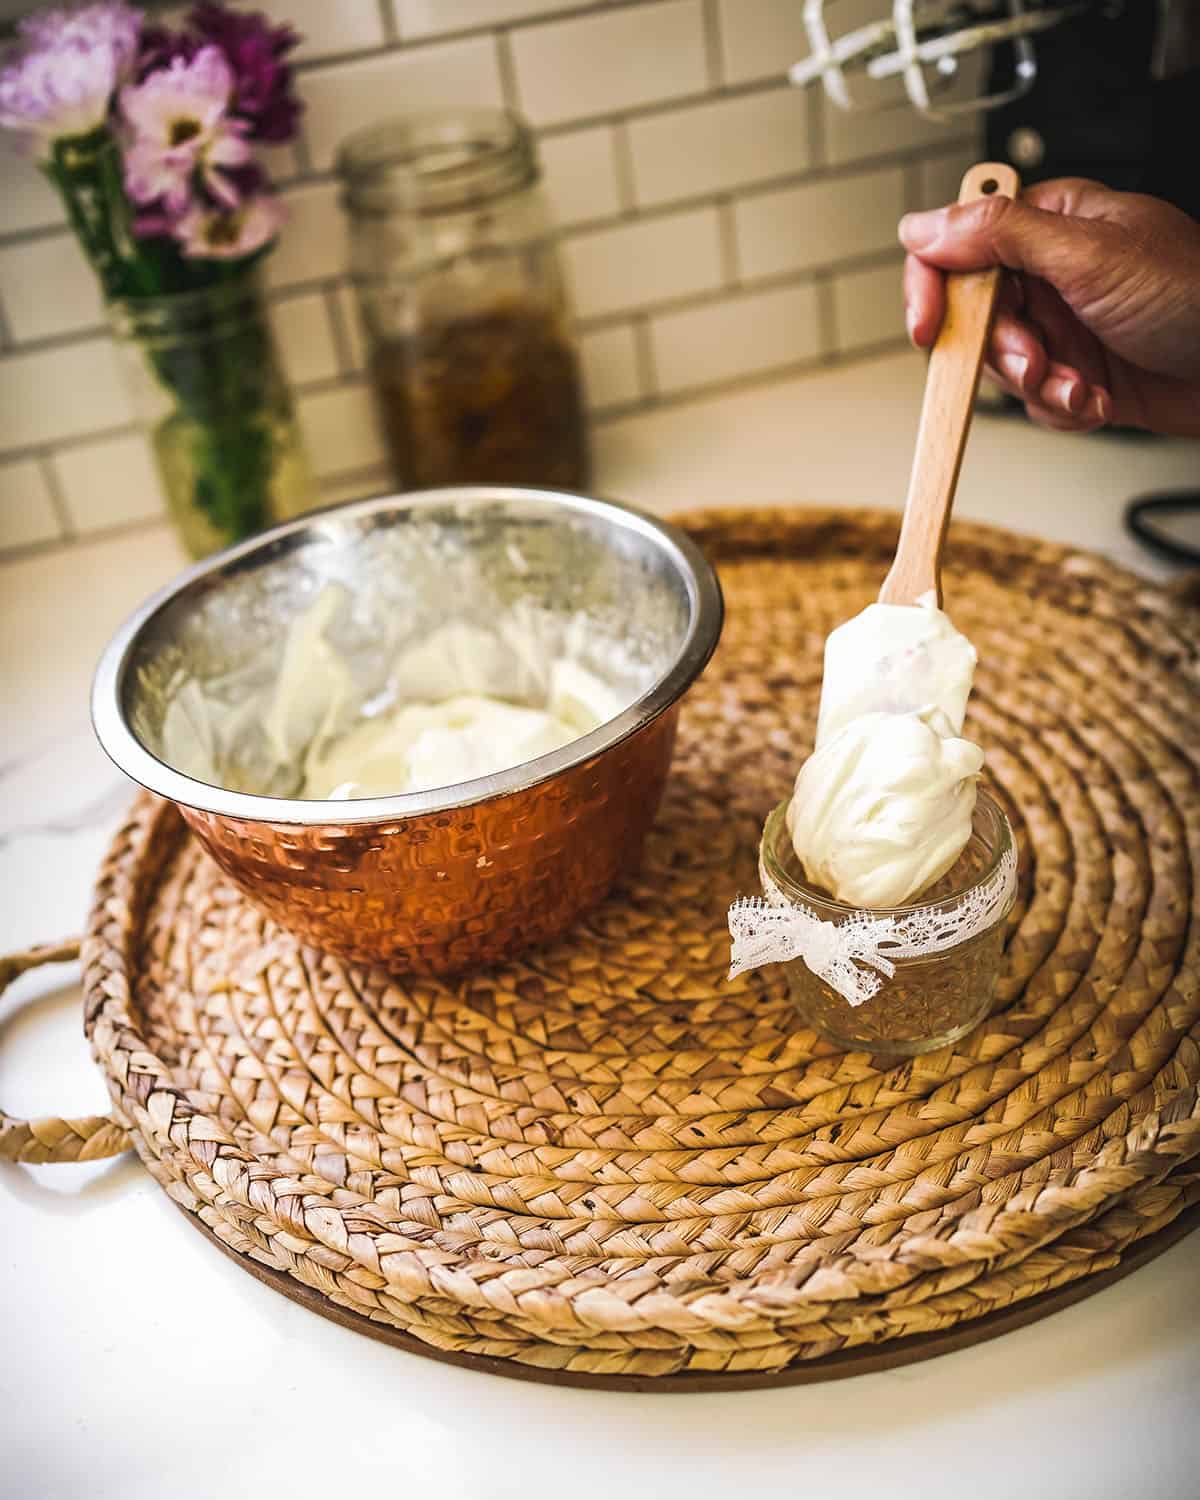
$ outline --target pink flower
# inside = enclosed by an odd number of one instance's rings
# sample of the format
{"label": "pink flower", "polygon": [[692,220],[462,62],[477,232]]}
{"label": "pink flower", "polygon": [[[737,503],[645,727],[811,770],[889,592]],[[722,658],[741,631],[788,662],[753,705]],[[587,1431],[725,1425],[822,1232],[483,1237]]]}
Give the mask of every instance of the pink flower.
{"label": "pink flower", "polygon": [[113,93],[132,73],[141,22],[137,11],[117,0],[99,0],[95,3],[53,8],[28,17],[19,24],[20,42],[0,71],[0,125],[20,131],[39,154],[46,155],[56,139],[87,134],[105,121]]}
{"label": "pink flower", "polygon": [[261,193],[247,198],[234,208],[207,208],[195,203],[177,222],[173,231],[187,257],[205,259],[240,259],[260,249],[275,237],[284,220],[284,211],[277,198],[268,193]]}
{"label": "pink flower", "polygon": [[179,214],[188,206],[195,174],[214,198],[231,208],[238,202],[238,192],[220,169],[239,167],[248,161],[252,152],[245,138],[248,126],[225,115],[235,82],[232,71],[220,48],[206,45],[189,60],[178,56],[166,67],[121,90],[120,105],[130,138],[125,153],[125,185],[134,202],[145,204],[162,200],[168,213]]}

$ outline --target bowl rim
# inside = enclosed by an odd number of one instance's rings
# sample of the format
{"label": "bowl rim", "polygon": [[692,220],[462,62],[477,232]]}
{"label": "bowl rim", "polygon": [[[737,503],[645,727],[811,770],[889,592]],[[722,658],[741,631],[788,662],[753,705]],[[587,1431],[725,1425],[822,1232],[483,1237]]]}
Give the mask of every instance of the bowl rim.
{"label": "bowl rim", "polygon": [[[120,626],[102,653],[93,678],[90,702],[93,728],[102,749],[119,770],[145,788],[184,807],[222,817],[262,823],[307,826],[394,822],[461,808],[527,790],[605,753],[674,706],[707,664],[719,640],[724,617],[723,595],[715,571],[695,541],[674,525],[625,503],[575,492],[522,486],[464,485],[373,496],[323,507],[271,528],[191,566],[145,600]],[[417,511],[451,505],[472,507],[494,503],[538,506],[613,522],[654,542],[672,561],[689,594],[689,622],[673,662],[654,683],[619,715],[559,749],[500,772],[440,788],[355,800],[281,798],[230,790],[195,779],[163,762],[139,740],[127,721],[123,705],[124,683],[143,630],[182,592],[201,579],[237,573],[248,559],[308,532],[333,543],[352,533],[363,520],[390,510]]]}

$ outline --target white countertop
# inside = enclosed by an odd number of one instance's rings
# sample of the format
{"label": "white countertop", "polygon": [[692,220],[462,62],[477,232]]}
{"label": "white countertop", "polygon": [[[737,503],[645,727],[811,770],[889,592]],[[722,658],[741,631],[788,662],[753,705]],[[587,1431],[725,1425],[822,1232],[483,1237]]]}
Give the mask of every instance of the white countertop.
{"label": "white countertop", "polygon": [[[363,1489],[475,1500],[562,1493],[579,1500],[683,1494],[701,1500],[731,1497],[881,1495],[1022,1500],[1184,1500],[1200,1472],[1200,1235],[1086,1302],[996,1341],[890,1373],[777,1391],[662,1397],[548,1388],[466,1372],[381,1346],[306,1312],[253,1280],[192,1231],[131,1156],[87,1167],[0,1168],[0,1496],[5,1500],[190,1500],[247,1495],[303,1497]],[[0,892],[0,952],[78,931],[86,913],[92,873],[128,794],[89,741],[85,698],[94,660],[118,621],[183,560],[166,526],[0,567]],[[661,512],[709,504],[893,504],[903,495],[920,394],[921,362],[898,355],[610,423],[597,437],[597,490]],[[986,415],[975,422],[956,512],[1097,549],[1146,573],[1164,575],[1120,529],[1122,504],[1135,493],[1200,481],[1200,444],[1059,436]],[[0,1008],[0,1103],[18,1114],[101,1110],[105,1092],[82,1040],[72,972],[62,969],[23,979]]]}

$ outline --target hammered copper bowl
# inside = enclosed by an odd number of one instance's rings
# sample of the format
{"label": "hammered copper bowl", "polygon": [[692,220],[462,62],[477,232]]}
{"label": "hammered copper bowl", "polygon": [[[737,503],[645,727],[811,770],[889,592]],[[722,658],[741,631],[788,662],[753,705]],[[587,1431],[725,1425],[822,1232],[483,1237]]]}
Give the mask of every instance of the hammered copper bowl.
{"label": "hammered copper bowl", "polygon": [[[617,504],[565,493],[497,487],[468,487],[353,502],[283,525],[199,565],[147,602],[118,632],[100,661],[93,688],[92,717],[102,747],[126,775],[173,802],[217,863],[259,908],[304,941],[350,959],[408,972],[447,973],[502,959],[554,938],[634,867],[661,798],[671,758],[680,699],[710,657],[721,631],[722,601],[715,575],[692,541],[671,527]],[[377,695],[397,646],[450,619],[483,622],[519,601],[533,600],[548,618],[574,622],[575,640],[593,641],[605,662],[619,656],[626,707],[613,719],[557,751],[498,774],[426,792],[350,801],[313,801],[254,766],[252,725],[244,762],[208,780],[164,759],[164,720],[183,683],[221,684],[213,693],[259,692],[278,666],[289,625],[329,581],[345,585],[349,605],[336,642],[351,663],[362,703]]]}

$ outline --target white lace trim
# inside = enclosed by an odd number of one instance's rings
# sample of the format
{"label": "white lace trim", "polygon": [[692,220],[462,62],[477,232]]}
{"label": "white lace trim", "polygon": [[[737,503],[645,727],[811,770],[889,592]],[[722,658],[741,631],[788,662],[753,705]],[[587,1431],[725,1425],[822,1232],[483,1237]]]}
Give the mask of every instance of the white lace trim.
{"label": "white lace trim", "polygon": [[824,920],[805,904],[792,904],[760,865],[764,897],[740,898],[729,908],[728,921],[732,941],[730,978],[766,964],[799,960],[855,1007],[871,998],[895,971],[895,959],[932,955],[956,946],[984,932],[1003,917],[1016,894],[1017,862],[1015,847],[1008,848],[990,879],[968,892],[952,907],[919,908],[901,918],[878,916],[867,910],[857,910],[840,923]]}

